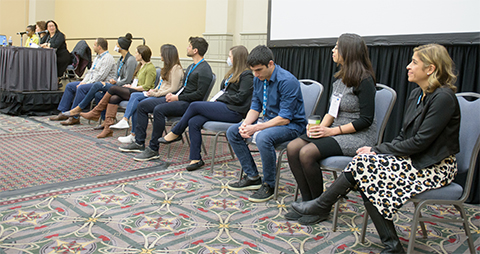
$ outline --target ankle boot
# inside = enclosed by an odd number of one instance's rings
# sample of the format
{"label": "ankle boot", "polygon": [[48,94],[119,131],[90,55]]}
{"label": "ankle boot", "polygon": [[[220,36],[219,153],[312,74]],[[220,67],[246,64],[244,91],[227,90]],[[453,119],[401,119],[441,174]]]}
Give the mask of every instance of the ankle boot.
{"label": "ankle boot", "polygon": [[113,132],[109,127],[114,124],[114,122],[116,115],[118,107],[118,104],[108,104],[105,116],[104,127],[104,128],[101,133],[96,137],[99,138],[103,138],[113,136]]}
{"label": "ankle boot", "polygon": [[377,209],[370,201],[365,202],[364,200],[364,205],[370,216],[379,235],[382,242],[386,247],[380,254],[401,253],[405,253],[401,243],[396,232],[395,227],[393,221],[386,219],[381,215]]}
{"label": "ankle boot", "polygon": [[94,108],[90,111],[86,113],[80,113],[80,116],[84,117],[84,118],[89,120],[98,121],[101,115],[101,112],[106,108],[111,96],[112,95],[107,92],[106,93],[96,107]]}
{"label": "ankle boot", "polygon": [[339,199],[347,194],[354,186],[347,179],[343,173],[332,183],[332,185],[323,192],[321,196],[315,199],[309,201],[297,203],[292,203],[291,208],[296,212],[302,215],[320,215],[325,218],[323,220],[327,219],[332,207],[337,201]]}

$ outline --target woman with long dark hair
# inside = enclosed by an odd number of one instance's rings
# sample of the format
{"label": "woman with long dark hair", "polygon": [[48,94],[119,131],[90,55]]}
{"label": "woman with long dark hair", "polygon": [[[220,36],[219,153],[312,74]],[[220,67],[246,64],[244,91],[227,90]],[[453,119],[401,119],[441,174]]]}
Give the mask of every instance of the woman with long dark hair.
{"label": "woman with long dark hair", "polygon": [[181,119],[167,135],[159,139],[160,143],[166,144],[180,140],[183,132],[189,127],[190,145],[190,155],[191,163],[185,168],[190,171],[196,170],[204,165],[201,155],[201,147],[202,141],[201,130],[204,123],[208,121],[218,121],[236,123],[241,121],[249,110],[253,89],[253,75],[247,64],[248,50],[242,45],[231,47],[227,63],[231,67],[225,76],[220,88],[220,92],[215,95],[210,102],[200,101],[192,102]]}
{"label": "woman with long dark hair", "polygon": [[[329,112],[324,117],[319,125],[307,125],[307,133],[290,142],[287,148],[288,162],[302,195],[302,202],[314,199],[323,194],[323,176],[320,168],[319,161],[330,156],[354,156],[357,149],[362,146],[373,146],[376,142],[375,99],[376,90],[373,69],[369,58],[366,44],[360,36],[355,34],[343,34],[339,37],[332,56],[334,62],[340,65],[340,70],[334,75],[337,79],[333,85],[333,92],[331,96]],[[289,212],[284,217],[290,220],[297,220],[302,224],[313,224],[318,222],[320,218],[315,216],[302,216],[294,212]]]}
{"label": "woman with long dark hair", "polygon": [[160,81],[156,88],[150,90],[145,92],[135,92],[131,94],[124,116],[117,124],[110,126],[111,129],[123,129],[130,128],[128,120],[131,116],[131,134],[125,137],[119,137],[118,140],[123,143],[130,143],[135,141],[136,111],[139,102],[148,98],[161,97],[179,90],[181,87],[184,74],[180,61],[177,48],[171,44],[165,44],[161,46],[160,57],[164,64],[160,74]]}

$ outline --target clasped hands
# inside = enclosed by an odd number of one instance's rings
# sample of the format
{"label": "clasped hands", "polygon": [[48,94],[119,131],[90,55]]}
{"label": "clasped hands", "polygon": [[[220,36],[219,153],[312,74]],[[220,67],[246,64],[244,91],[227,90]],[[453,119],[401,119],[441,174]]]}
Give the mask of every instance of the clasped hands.
{"label": "clasped hands", "polygon": [[256,125],[252,125],[250,124],[248,125],[244,123],[242,123],[239,128],[239,134],[244,138],[251,138],[253,135],[257,130]]}
{"label": "clasped hands", "polygon": [[169,93],[165,96],[166,102],[169,102],[178,101],[178,96],[171,93]]}

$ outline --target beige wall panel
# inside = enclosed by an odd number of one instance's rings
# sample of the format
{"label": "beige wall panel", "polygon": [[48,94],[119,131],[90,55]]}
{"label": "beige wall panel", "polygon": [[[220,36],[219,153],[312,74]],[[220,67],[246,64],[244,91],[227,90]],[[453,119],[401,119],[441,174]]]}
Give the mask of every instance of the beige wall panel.
{"label": "beige wall panel", "polygon": [[[158,56],[160,52],[160,46],[168,42],[178,47],[180,58],[185,56],[189,36],[201,36],[205,29],[205,21],[206,5],[205,0],[84,0],[56,0],[55,18],[61,30],[66,34],[67,38],[102,37],[112,37],[116,38],[130,32],[135,37],[142,37],[146,39],[146,43],[152,50],[154,56]],[[112,54],[119,54],[113,51],[114,41],[109,42],[109,49]],[[136,46],[140,44],[140,41],[133,41],[131,49],[133,53]],[[76,42],[68,41],[68,48],[72,50]],[[89,45],[93,45],[93,41],[89,41]]]}
{"label": "beige wall panel", "polygon": [[28,24],[29,11],[28,4],[29,0],[0,0],[0,34],[3,34],[7,36],[7,40],[11,35],[12,41],[14,46],[20,46],[20,35],[15,34],[18,32],[25,31],[26,27]]}

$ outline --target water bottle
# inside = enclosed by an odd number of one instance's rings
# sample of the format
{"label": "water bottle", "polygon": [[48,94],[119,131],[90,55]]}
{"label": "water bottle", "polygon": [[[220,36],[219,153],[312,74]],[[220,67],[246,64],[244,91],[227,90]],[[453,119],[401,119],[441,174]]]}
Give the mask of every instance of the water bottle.
{"label": "water bottle", "polygon": [[8,46],[12,46],[13,45],[12,38],[10,35],[8,42]]}

